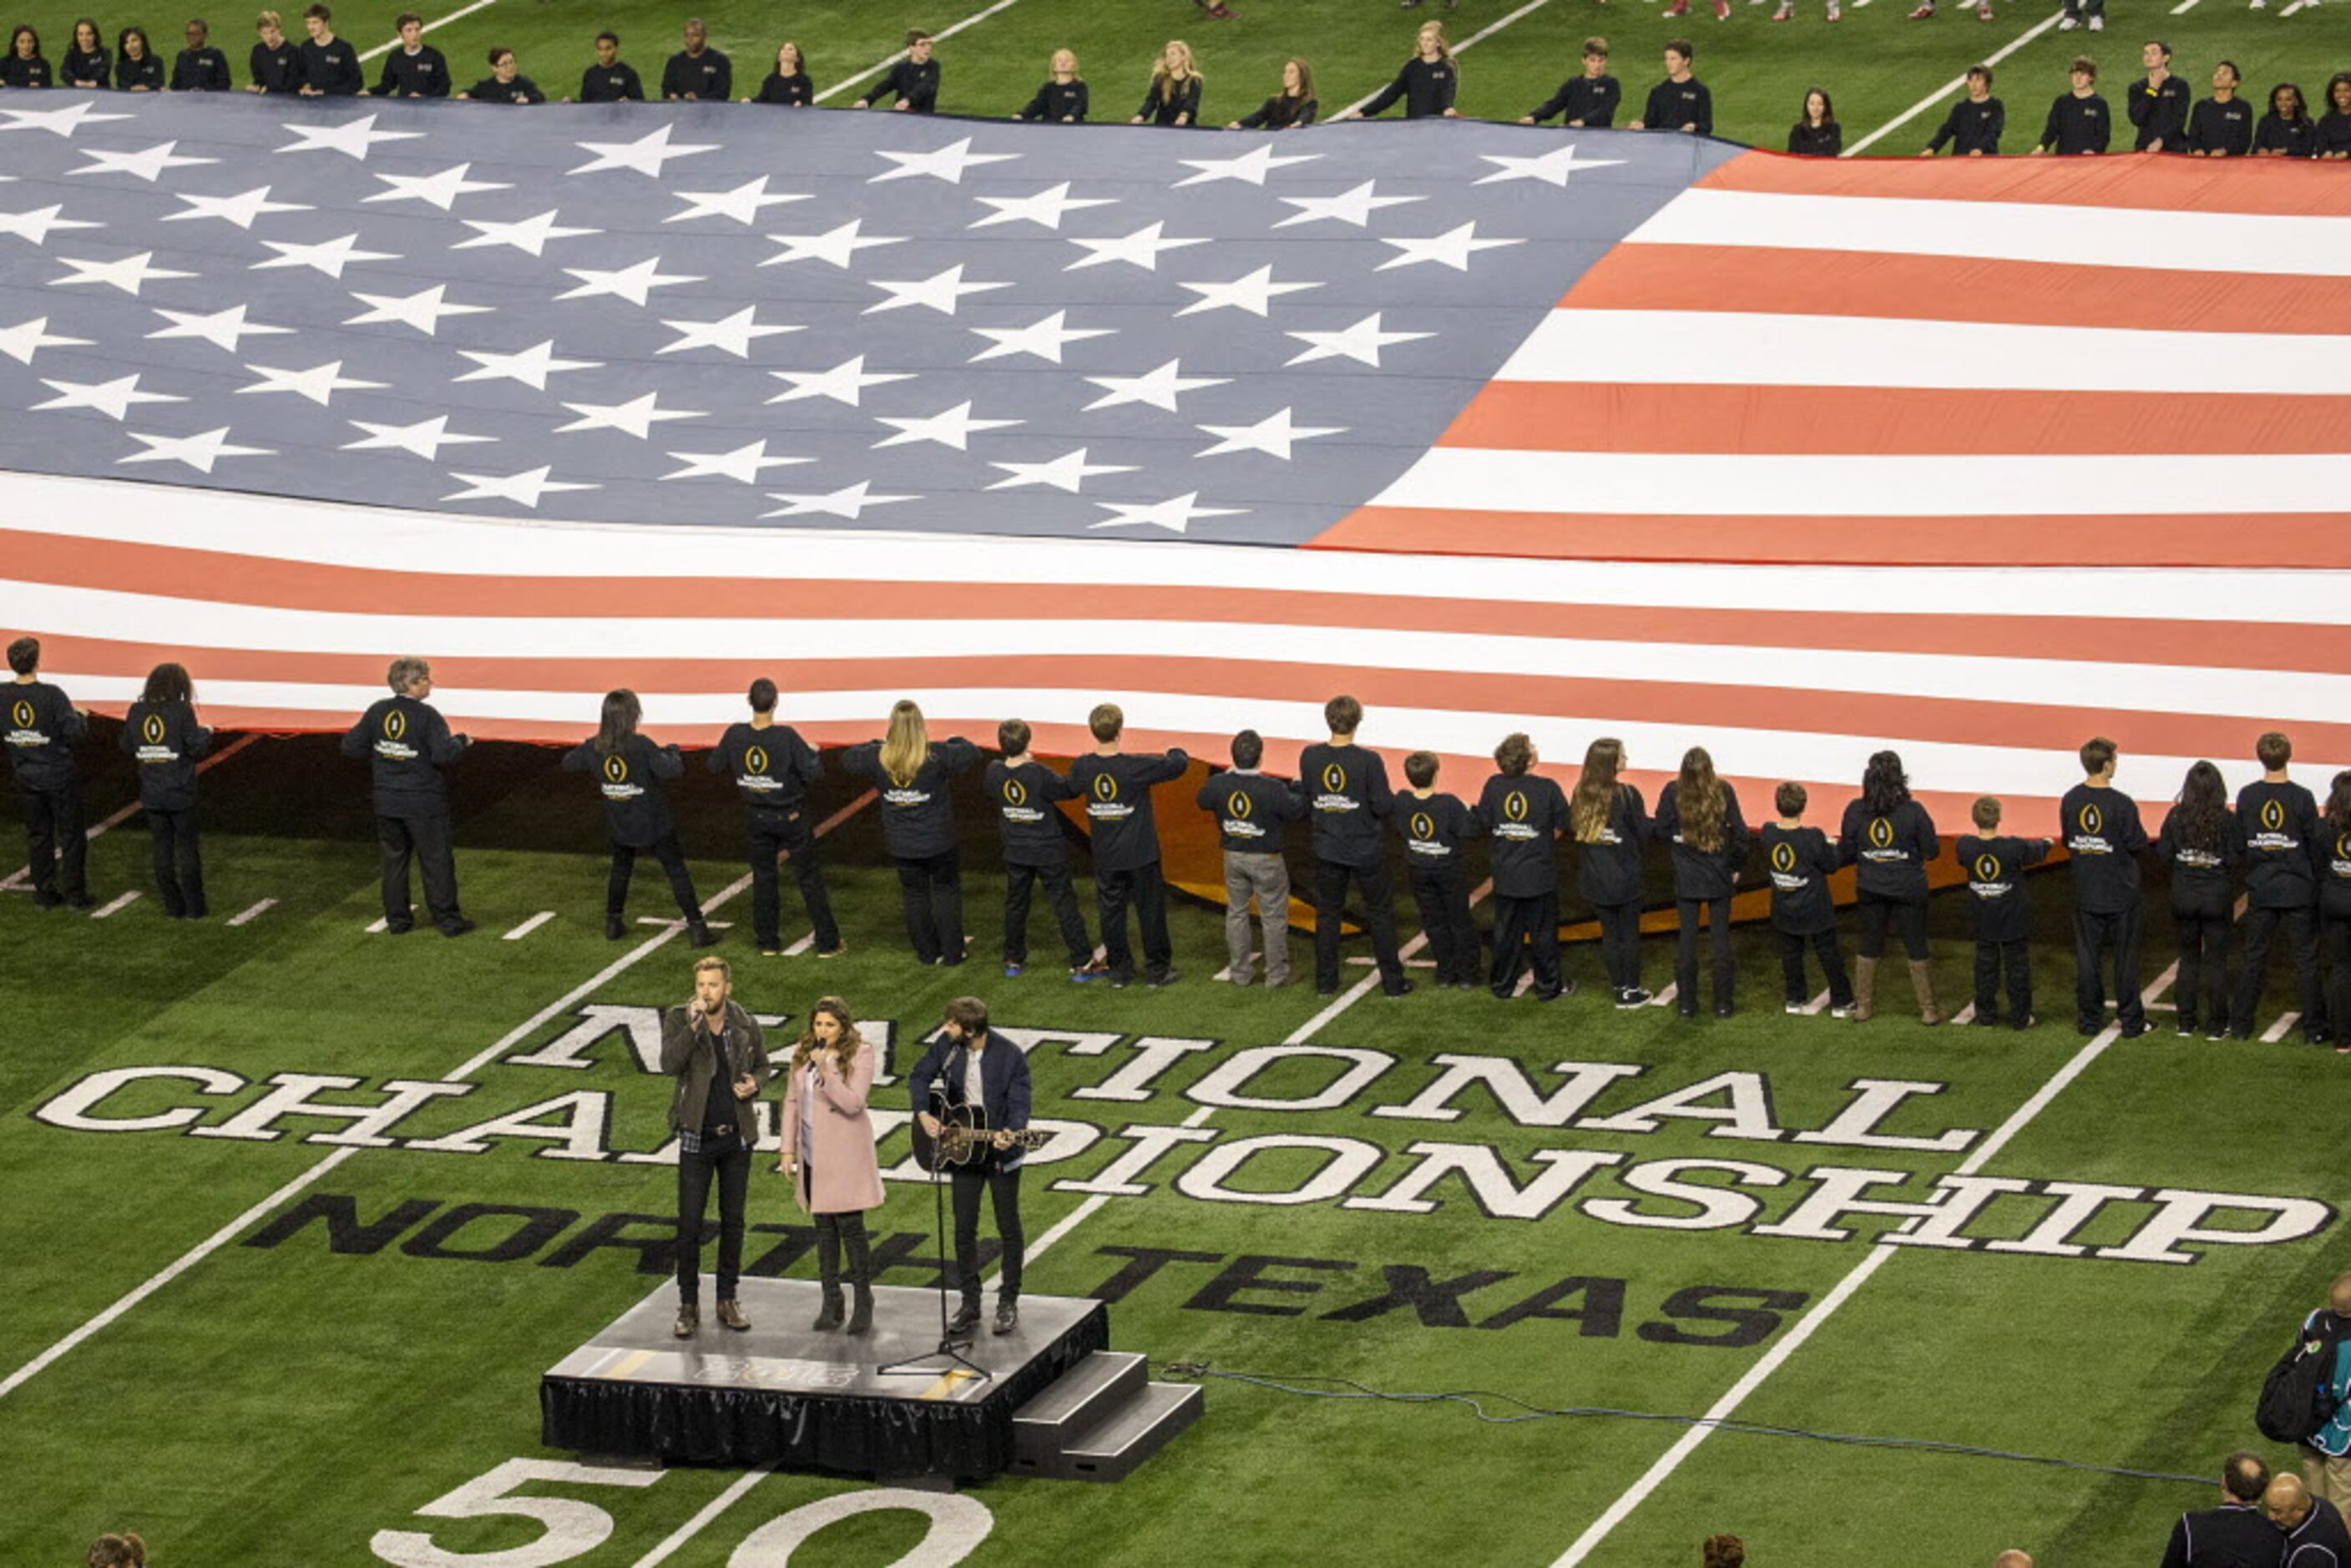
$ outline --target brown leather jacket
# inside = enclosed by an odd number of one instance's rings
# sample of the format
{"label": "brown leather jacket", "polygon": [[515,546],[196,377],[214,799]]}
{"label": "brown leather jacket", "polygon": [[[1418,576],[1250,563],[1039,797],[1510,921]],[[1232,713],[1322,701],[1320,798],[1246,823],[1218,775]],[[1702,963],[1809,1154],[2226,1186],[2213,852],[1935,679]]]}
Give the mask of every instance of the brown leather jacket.
{"label": "brown leather jacket", "polygon": [[[700,1131],[710,1086],[712,1061],[702,1028],[685,1005],[675,1005],[664,1010],[661,1068],[675,1079],[669,1124],[674,1131]],[[740,1005],[730,999],[726,1006],[726,1051],[733,1080],[747,1072],[764,1088],[775,1073],[766,1051],[761,1027]],[[751,1147],[758,1137],[756,1097],[734,1102],[745,1148]]]}

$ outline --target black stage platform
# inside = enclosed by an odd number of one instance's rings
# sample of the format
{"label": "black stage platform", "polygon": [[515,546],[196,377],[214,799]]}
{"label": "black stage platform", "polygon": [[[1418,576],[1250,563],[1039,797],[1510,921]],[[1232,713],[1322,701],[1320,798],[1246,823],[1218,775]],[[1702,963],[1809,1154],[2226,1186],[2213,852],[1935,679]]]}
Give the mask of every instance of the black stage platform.
{"label": "black stage platform", "polygon": [[[937,1295],[931,1290],[878,1287],[872,1332],[857,1338],[810,1330],[820,1297],[813,1281],[743,1280],[738,1301],[753,1327],[738,1333],[715,1322],[713,1286],[705,1277],[701,1333],[691,1341],[674,1338],[674,1285],[662,1287],[542,1375],[542,1439],[549,1447],[587,1453],[747,1467],[778,1464],[887,1477],[936,1473],[975,1482],[1013,1468],[1015,1411],[1108,1341],[1108,1310],[1100,1301],[1024,1297],[1018,1331],[998,1338],[984,1324],[964,1354],[994,1375],[981,1380],[931,1354],[940,1336]],[[940,1373],[878,1375],[877,1366],[919,1357]]]}

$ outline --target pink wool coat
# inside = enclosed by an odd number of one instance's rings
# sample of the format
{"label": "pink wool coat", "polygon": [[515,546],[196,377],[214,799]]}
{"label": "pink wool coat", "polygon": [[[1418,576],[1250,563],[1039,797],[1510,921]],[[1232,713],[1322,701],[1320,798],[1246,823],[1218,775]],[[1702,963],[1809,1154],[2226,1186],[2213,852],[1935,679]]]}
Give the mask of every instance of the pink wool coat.
{"label": "pink wool coat", "polygon": [[867,1103],[874,1070],[871,1047],[860,1051],[846,1079],[827,1070],[819,1086],[810,1110],[810,1144],[804,1152],[799,1146],[801,1111],[807,1079],[806,1071],[786,1067],[787,1088],[779,1130],[781,1153],[801,1157],[793,1186],[800,1208],[810,1215],[864,1211],[883,1206],[884,1197]]}

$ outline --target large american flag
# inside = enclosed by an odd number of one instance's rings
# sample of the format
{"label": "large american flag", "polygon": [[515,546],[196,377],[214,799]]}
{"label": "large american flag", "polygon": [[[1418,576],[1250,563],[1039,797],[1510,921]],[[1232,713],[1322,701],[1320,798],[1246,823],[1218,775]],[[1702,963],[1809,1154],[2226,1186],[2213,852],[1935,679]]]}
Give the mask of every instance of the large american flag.
{"label": "large american flag", "polygon": [[1559,767],[1609,732],[1654,770],[1696,742],[1751,789],[1792,777],[1841,795],[1888,743],[1953,827],[1974,793],[2053,799],[2091,732],[2122,742],[2128,782],[2160,797],[2199,755],[2241,779],[2261,728],[2294,730],[2305,762],[2351,759],[2351,181],[2332,168],[2151,159],[1825,164],[1667,135],[1541,132],[1453,121],[1245,137],[690,106],[540,108],[50,94],[0,109],[0,618],[46,639],[49,671],[82,701],[119,707],[157,659],[187,662],[214,725],[320,728],[370,700],[392,653],[432,656],[444,709],[475,735],[568,738],[592,724],[601,690],[633,685],[655,732],[695,741],[737,715],[750,675],[777,677],[791,719],[828,740],[869,737],[898,695],[983,741],[1010,714],[1071,749],[1095,701],[1122,702],[1140,739],[1207,750],[1253,724],[1281,759],[1319,732],[1322,698],[1350,689],[1374,711],[1366,740],[1470,759],[1524,727]]}

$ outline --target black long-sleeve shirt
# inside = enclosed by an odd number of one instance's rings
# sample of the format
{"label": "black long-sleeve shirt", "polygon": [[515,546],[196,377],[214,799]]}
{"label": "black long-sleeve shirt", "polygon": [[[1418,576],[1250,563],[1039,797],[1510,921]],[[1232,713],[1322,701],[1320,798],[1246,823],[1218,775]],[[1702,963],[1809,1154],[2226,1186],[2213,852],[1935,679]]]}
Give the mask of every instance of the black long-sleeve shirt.
{"label": "black long-sleeve shirt", "polygon": [[692,97],[702,101],[726,101],[731,96],[731,63],[727,56],[715,48],[705,47],[697,55],[682,50],[669,57],[663,75],[662,92],[664,99]]}
{"label": "black long-sleeve shirt", "polygon": [[2274,784],[2262,779],[2245,786],[2237,795],[2236,809],[2246,843],[2248,897],[2252,907],[2301,908],[2311,904],[2314,890],[2313,850],[2320,827],[2314,798],[2305,787],[2290,781]]}
{"label": "black long-sleeve shirt", "polygon": [[1256,854],[1282,853],[1285,824],[1302,819],[1307,810],[1303,796],[1293,783],[1255,771],[1234,768],[1215,775],[1204,782],[1196,798],[1196,804],[1217,817],[1220,849],[1227,852]]}
{"label": "black long-sleeve shirt", "polygon": [[254,44],[249,56],[249,75],[252,84],[266,93],[295,95],[304,84],[304,71],[301,55],[291,41],[282,41],[275,47],[260,42]]}
{"label": "black long-sleeve shirt", "polygon": [[60,64],[60,82],[67,86],[89,86],[100,89],[108,88],[111,83],[112,55],[103,45],[90,51],[69,47],[62,57]]}
{"label": "black long-sleeve shirt", "polygon": [[1835,912],[1827,880],[1840,865],[1839,856],[1823,831],[1810,826],[1786,829],[1772,821],[1760,832],[1766,871],[1771,883],[1771,921],[1776,930],[1794,936],[1809,936],[1835,928]]}
{"label": "black long-sleeve shirt", "polygon": [[141,701],[130,706],[120,737],[121,749],[137,762],[142,807],[157,810],[187,810],[195,806],[196,762],[210,751],[214,733],[198,723],[193,706],[186,702],[150,703]]}
{"label": "black long-sleeve shirt", "polygon": [[2004,104],[1998,98],[1989,97],[1980,102],[1966,97],[1955,102],[1928,144],[1928,152],[1939,152],[1948,142],[1957,157],[1979,153],[1989,156],[1997,154],[2005,122]]}
{"label": "black long-sleeve shirt", "polygon": [[2329,109],[2327,113],[2319,118],[2314,126],[2314,155],[2325,157],[2351,156],[2351,114]]}
{"label": "black long-sleeve shirt", "polygon": [[1552,96],[1532,110],[1528,117],[1540,123],[1558,115],[1565,125],[1608,129],[1621,102],[1622,90],[1619,79],[1604,73],[1595,78],[1577,77],[1565,80]]}
{"label": "black long-sleeve shirt", "polygon": [[1156,126],[1196,126],[1203,86],[1202,78],[1196,74],[1180,80],[1154,78],[1134,117]]}
{"label": "black long-sleeve shirt", "polygon": [[2217,1508],[2183,1514],[2174,1527],[2159,1568],[2196,1568],[2202,1564],[2224,1565],[2243,1564],[2250,1568],[2266,1568],[2284,1562],[2285,1539],[2255,1505],[2231,1501]]}
{"label": "black long-sleeve shirt", "polygon": [[2108,151],[2113,130],[2107,101],[2098,95],[2077,96],[2069,92],[2054,99],[2038,145],[2060,155],[2103,154]]}
{"label": "black long-sleeve shirt", "polygon": [[2126,110],[2130,121],[2137,129],[2134,151],[2147,151],[2159,139],[2163,152],[2185,152],[2184,137],[2193,93],[2185,78],[2168,74],[2158,88],[2142,80],[2133,83],[2126,97]]}
{"label": "black long-sleeve shirt", "polygon": [[1033,758],[1014,767],[1000,758],[988,763],[985,775],[985,789],[997,810],[1004,862],[1008,865],[1056,867],[1068,863],[1068,848],[1054,803],[1078,798],[1079,789],[1045,764]]}
{"label": "black long-sleeve shirt", "polygon": [[2241,867],[2246,853],[2242,823],[2233,812],[2222,814],[2216,845],[2189,845],[2182,829],[2182,812],[2177,806],[2168,814],[2158,839],[2158,855],[2170,870],[2171,906],[2176,913],[2199,912],[2217,906],[2226,908],[2232,888],[2233,873]]}
{"label": "black long-sleeve shirt", "polygon": [[1312,98],[1296,99],[1278,96],[1268,98],[1258,110],[1241,118],[1237,123],[1246,129],[1284,130],[1313,125],[1319,111],[1319,101]]}
{"label": "black long-sleeve shirt", "polygon": [[2263,115],[2258,124],[2252,141],[2253,151],[2263,152],[2282,152],[2289,157],[2314,157],[2319,149],[2315,125],[2305,116],[2289,120],[2271,112]]}
{"label": "black long-sleeve shirt", "polygon": [[1426,60],[1416,55],[1405,62],[1395,78],[1363,108],[1362,114],[1368,119],[1381,114],[1401,99],[1405,103],[1406,120],[1439,116],[1455,106],[1458,70],[1449,59]]}
{"label": "black long-sleeve shirt", "polygon": [[2095,788],[2085,783],[2071,788],[2061,800],[2060,821],[2070,859],[2075,909],[2092,914],[2113,914],[2137,907],[2143,897],[2140,857],[2150,845],[2135,800],[2112,787]]}
{"label": "black long-sleeve shirt", "polygon": [[2011,836],[1986,837],[1966,834],[1957,841],[1956,852],[1968,876],[1970,936],[1978,942],[2007,942],[2025,939],[2029,932],[2029,903],[2022,871],[2044,860],[2051,846],[2048,840],[2025,840]]}
{"label": "black long-sleeve shirt", "polygon": [[940,62],[935,58],[918,64],[906,57],[894,63],[880,83],[860,101],[872,105],[892,97],[904,103],[906,112],[935,113],[941,82]]}
{"label": "black long-sleeve shirt", "polygon": [[134,59],[126,52],[116,61],[114,87],[122,91],[141,90],[162,91],[167,86],[162,59],[152,52]]}
{"label": "black long-sleeve shirt", "polygon": [[2322,818],[2318,826],[2316,868],[2320,884],[2320,905],[2323,913],[2332,919],[2351,918],[2351,827],[2330,819]]}
{"label": "black long-sleeve shirt", "polygon": [[1154,785],[1180,778],[1188,767],[1188,756],[1179,748],[1161,754],[1101,756],[1090,753],[1073,760],[1068,780],[1082,793],[1092,832],[1094,863],[1098,873],[1133,871],[1155,862],[1160,857],[1151,791]]}
{"label": "black long-sleeve shirt", "polygon": [[2244,156],[2252,149],[2252,106],[2235,99],[2224,103],[2213,98],[2194,104],[2185,133],[2185,146],[2189,152],[2209,155]]}
{"label": "black long-sleeve shirt", "polygon": [[789,725],[772,724],[760,727],[743,720],[729,727],[705,758],[706,771],[731,775],[744,806],[751,810],[789,810],[803,804],[809,789],[821,775],[821,763],[818,752]]}
{"label": "black long-sleeve shirt", "polygon": [[46,57],[37,55],[29,59],[18,57],[12,51],[4,57],[0,57],[0,88],[14,89],[45,89],[52,86],[51,67]]}
{"label": "black long-sleeve shirt", "polygon": [[339,37],[327,45],[308,39],[299,47],[303,84],[325,96],[356,96],[363,92],[366,85],[354,46]]}
{"label": "black long-sleeve shirt", "polygon": [[447,781],[440,769],[461,755],[465,744],[452,734],[441,714],[428,704],[405,695],[383,698],[372,705],[344,737],[340,746],[344,757],[371,760],[375,812],[398,819],[440,816],[448,810]]}
{"label": "black long-sleeve shirt", "polygon": [[546,102],[545,94],[530,78],[518,74],[511,81],[501,82],[494,76],[483,79],[464,89],[465,98],[472,101],[505,104],[542,104]]}
{"label": "black long-sleeve shirt", "polygon": [[1299,763],[1301,786],[1310,807],[1313,852],[1319,860],[1358,869],[1376,865],[1382,859],[1382,826],[1390,812],[1393,797],[1383,758],[1361,746],[1319,743],[1303,747]]}
{"label": "black long-sleeve shirt", "polygon": [[596,776],[610,839],[616,845],[643,849],[652,846],[675,831],[662,782],[682,777],[685,768],[677,745],[659,747],[642,735],[632,735],[616,751],[600,752],[593,739],[582,743],[563,757],[560,767],[567,771],[592,773]]}
{"label": "black long-sleeve shirt", "polygon": [[1838,848],[1843,862],[1858,865],[1856,886],[1862,892],[1907,902],[1924,901],[1928,890],[1925,866],[1939,853],[1939,843],[1929,814],[1916,800],[1904,800],[1887,815],[1872,812],[1864,798],[1850,801],[1843,816]]}
{"label": "black long-sleeve shirt", "polygon": [[590,64],[583,72],[579,98],[582,103],[625,101],[643,101],[645,96],[640,77],[633,68],[617,59],[611,66]]}
{"label": "black long-sleeve shirt", "polygon": [[765,77],[754,101],[763,105],[796,107],[810,106],[813,101],[813,80],[804,69],[790,77],[772,70]]}
{"label": "black long-sleeve shirt", "polygon": [[49,789],[67,787],[78,775],[71,744],[87,734],[87,721],[58,686],[38,680],[0,685],[0,716],[5,718],[5,728],[0,728],[18,786],[25,789]]}
{"label": "black long-sleeve shirt", "polygon": [[372,91],[375,96],[446,98],[453,89],[445,58],[436,47],[423,44],[413,56],[403,47],[396,48],[386,57],[379,82]]}
{"label": "black long-sleeve shirt", "polygon": [[1706,852],[1686,842],[1680,814],[1679,779],[1666,784],[1655,817],[1655,832],[1671,841],[1676,897],[1687,900],[1716,900],[1732,897],[1735,873],[1744,862],[1750,841],[1750,829],[1744,821],[1733,787],[1719,780],[1723,798],[1722,841],[1717,851]]}
{"label": "black long-sleeve shirt", "polygon": [[221,49],[208,47],[178,51],[169,82],[170,91],[230,91],[234,86],[227,59]]}
{"label": "black long-sleeve shirt", "polygon": [[1678,84],[1669,78],[1658,83],[1649,91],[1642,118],[1645,128],[1656,131],[1681,131],[1687,126],[1701,136],[1712,133],[1712,109],[1709,90],[1694,77]]}
{"label": "black long-sleeve shirt", "polygon": [[845,772],[872,779],[881,798],[884,842],[890,855],[902,860],[928,859],[955,850],[956,841],[949,782],[952,776],[975,767],[980,757],[977,747],[961,737],[933,742],[928,755],[907,783],[900,784],[884,773],[880,762],[881,741],[871,741],[849,748],[841,758]]}
{"label": "black long-sleeve shirt", "polygon": [[1787,142],[1787,152],[1792,155],[1835,157],[1842,152],[1842,128],[1839,122],[1829,120],[1816,127],[1808,121],[1799,121],[1792,127]]}
{"label": "black long-sleeve shirt", "polygon": [[1636,787],[1620,783],[1599,838],[1593,841],[1579,841],[1578,891],[1593,906],[1605,907],[1641,903],[1645,897],[1643,849],[1652,831],[1645,800]]}
{"label": "black long-sleeve shirt", "polygon": [[1395,796],[1392,817],[1405,848],[1408,875],[1424,879],[1460,877],[1462,841],[1478,836],[1484,831],[1475,812],[1449,792],[1435,791],[1424,798],[1409,792]]}
{"label": "black long-sleeve shirt", "polygon": [[1527,898],[1555,894],[1558,882],[1557,839],[1569,826],[1569,809],[1565,795],[1555,780],[1541,776],[1496,773],[1485,783],[1475,815],[1476,825],[1490,838],[1489,861],[1494,892],[1498,897]]}
{"label": "black long-sleeve shirt", "polygon": [[1019,113],[1019,118],[1025,121],[1081,122],[1085,120],[1090,105],[1089,89],[1081,78],[1063,83],[1048,78]]}

